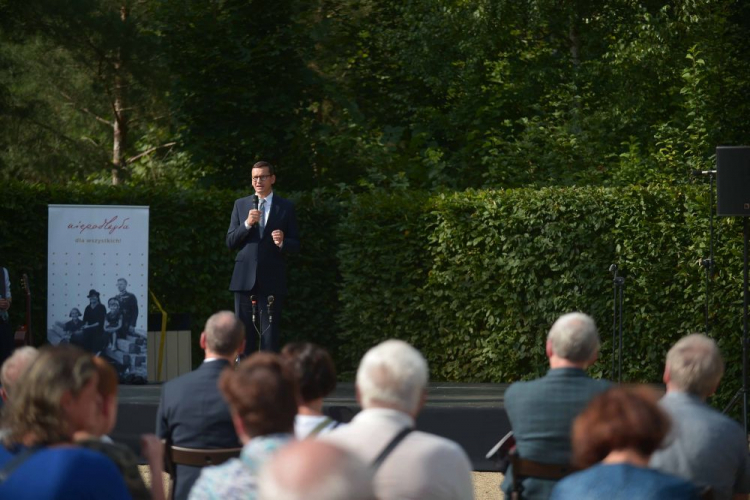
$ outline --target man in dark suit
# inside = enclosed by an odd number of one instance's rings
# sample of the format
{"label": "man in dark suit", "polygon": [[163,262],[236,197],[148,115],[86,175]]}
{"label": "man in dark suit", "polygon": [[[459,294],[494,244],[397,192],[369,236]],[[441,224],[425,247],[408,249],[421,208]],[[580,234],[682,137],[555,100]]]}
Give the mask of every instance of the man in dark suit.
{"label": "man in dark suit", "polygon": [[139,312],[137,300],[135,295],[127,291],[127,280],[120,278],[117,281],[117,286],[119,292],[117,297],[120,302],[120,308],[123,318],[123,324],[121,330],[125,334],[129,333],[133,334],[136,326]]}
{"label": "man in dark suit", "polygon": [[[217,387],[218,380],[223,370],[232,366],[238,354],[244,350],[245,338],[244,327],[234,314],[228,311],[221,311],[210,317],[200,338],[200,345],[205,353],[205,360],[197,369],[164,384],[156,419],[156,435],[174,445],[192,448],[232,448],[241,446],[232,422],[228,406]],[[176,471],[174,499],[179,500],[187,499],[190,489],[200,474],[200,468],[178,465]]]}
{"label": "man in dark suit", "polygon": [[[245,355],[257,351],[260,338],[260,349],[280,352],[280,322],[283,303],[287,292],[286,284],[285,255],[299,251],[300,242],[293,202],[274,195],[272,187],[275,182],[274,166],[261,160],[252,167],[252,182],[256,194],[235,201],[226,240],[227,246],[233,250],[238,250],[229,289],[235,293],[235,312],[245,326],[247,339]],[[257,316],[258,324],[253,320]]]}
{"label": "man in dark suit", "polygon": [[[594,396],[610,387],[610,382],[591,379],[584,370],[594,363],[598,356],[600,343],[597,328],[592,318],[582,313],[571,313],[562,316],[554,323],[547,336],[546,348],[550,369],[544,377],[531,381],[513,383],[505,393],[504,405],[510,421],[516,443],[516,449],[521,458],[549,464],[569,464],[572,454],[570,439],[572,422]],[[523,481],[523,498],[529,500],[547,500],[555,482],[530,478]],[[512,486],[512,468],[508,468],[502,488],[509,499]]]}

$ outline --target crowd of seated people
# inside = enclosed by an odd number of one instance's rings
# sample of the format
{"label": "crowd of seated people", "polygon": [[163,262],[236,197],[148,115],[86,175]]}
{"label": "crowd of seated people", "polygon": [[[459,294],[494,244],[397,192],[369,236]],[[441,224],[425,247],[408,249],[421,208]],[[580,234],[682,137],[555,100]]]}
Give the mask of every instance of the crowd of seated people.
{"label": "crowd of seated people", "polygon": [[696,333],[679,340],[667,354],[664,375],[667,392],[659,401],[646,389],[614,387],[608,382],[589,378],[585,371],[597,358],[600,339],[593,319],[581,312],[561,316],[553,325],[545,342],[551,370],[540,379],[512,384],[505,393],[505,407],[510,420],[516,445],[513,453],[542,467],[545,471],[575,468],[585,469],[558,482],[542,473],[525,475],[518,483],[514,482],[512,466],[507,472],[503,486],[506,497],[516,494],[527,500],[606,498],[612,500],[623,498],[710,498],[714,500],[747,500],[750,492],[750,462],[747,438],[739,424],[709,407],[705,401],[717,388],[723,372],[723,362],[715,341]]}
{"label": "crowd of seated people", "polygon": [[[237,457],[210,467],[179,466],[173,470],[175,486],[169,498],[189,499],[334,500],[386,500],[407,499],[470,500],[474,498],[469,457],[457,443],[416,429],[416,419],[426,402],[429,367],[419,351],[404,341],[390,339],[373,347],[362,357],[356,375],[356,397],[362,409],[348,424],[341,424],[323,414],[323,400],[335,388],[336,374],[332,359],[325,349],[310,343],[291,343],[279,354],[260,352],[236,362],[245,342],[245,329],[233,313],[222,310],[209,318],[199,340],[206,359],[196,370],[164,384],[156,422],[157,436],[143,436],[141,453],[149,465],[152,481],[148,488],[138,472],[136,454],[108,438],[117,419],[117,376],[110,364],[71,345],[19,350],[0,370],[4,405],[0,427],[0,499],[133,498],[165,499],[162,476],[166,446],[208,449],[235,449]],[[579,312],[559,317],[550,330],[545,344],[551,370],[541,379],[513,384],[507,391],[505,403],[516,442],[515,455],[543,464],[563,464],[579,470],[558,481],[524,477],[515,491],[512,470],[505,476],[505,498],[544,499],[693,499],[740,500],[750,493],[750,461],[741,426],[707,406],[704,400],[716,390],[724,370],[717,345],[705,336],[691,335],[679,341],[668,353],[664,375],[668,393],[660,401],[651,388],[619,386],[589,377],[585,371],[597,358],[600,340],[593,319]]]}

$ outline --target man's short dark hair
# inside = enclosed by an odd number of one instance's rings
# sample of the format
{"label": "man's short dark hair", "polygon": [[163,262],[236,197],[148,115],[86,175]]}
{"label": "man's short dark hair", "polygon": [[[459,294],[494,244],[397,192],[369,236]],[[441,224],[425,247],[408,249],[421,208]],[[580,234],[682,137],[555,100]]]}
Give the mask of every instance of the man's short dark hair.
{"label": "man's short dark hair", "polygon": [[258,168],[260,169],[265,168],[269,169],[268,170],[269,175],[275,175],[275,170],[274,166],[270,163],[266,161],[259,161],[254,164],[252,168],[254,169]]}
{"label": "man's short dark hair", "polygon": [[287,361],[295,376],[301,396],[304,402],[309,402],[327,396],[336,388],[336,373],[333,361],[329,353],[321,347],[312,343],[304,342],[294,342],[285,345],[281,353],[282,357]]}
{"label": "man's short dark hair", "polygon": [[120,282],[118,281],[123,281],[126,285],[128,284],[127,280],[124,278],[118,278],[117,281]]}
{"label": "man's short dark hair", "polygon": [[245,431],[252,437],[278,433],[293,433],[295,416],[297,412],[296,387],[294,376],[287,365],[277,353],[260,352],[252,355],[240,363],[236,370],[226,369],[219,380],[219,388],[230,406],[231,410],[241,418]]}

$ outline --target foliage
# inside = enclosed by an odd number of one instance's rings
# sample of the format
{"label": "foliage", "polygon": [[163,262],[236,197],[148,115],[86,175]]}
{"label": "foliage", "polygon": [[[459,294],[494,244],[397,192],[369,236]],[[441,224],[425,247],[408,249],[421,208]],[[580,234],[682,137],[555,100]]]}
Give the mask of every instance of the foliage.
{"label": "foliage", "polygon": [[[671,188],[664,186],[612,188],[560,188],[471,191],[427,197],[410,193],[357,197],[341,224],[339,257],[342,274],[340,327],[343,343],[338,352],[352,370],[358,357],[375,342],[397,335],[422,349],[430,364],[433,380],[505,382],[536,377],[548,369],[543,345],[547,330],[556,317],[572,310],[586,311],[596,319],[602,339],[600,361],[591,369],[595,376],[611,377],[613,284],[609,266],[615,262],[626,279],[623,371],[625,381],[660,383],[666,350],[683,334],[704,330],[706,291],[700,260],[708,256],[707,192],[704,187]],[[739,384],[741,313],[741,235],[735,218],[717,220],[716,258],[722,271],[711,281],[709,299],[709,328],[727,358],[727,375],[718,399],[724,403]]]}
{"label": "foliage", "polygon": [[[394,337],[408,340],[426,354],[434,380],[473,382],[507,382],[535,377],[547,369],[543,340],[550,325],[559,314],[579,309],[595,317],[602,337],[601,361],[592,369],[595,376],[611,376],[612,277],[607,268],[614,262],[626,278],[624,380],[659,383],[665,352],[682,334],[705,330],[705,308],[708,303],[710,333],[716,338],[727,360],[727,374],[718,400],[724,403],[738,386],[741,349],[742,229],[738,218],[716,219],[715,258],[719,266],[707,296],[704,269],[698,263],[708,256],[708,194],[706,186],[656,187],[607,188],[589,187],[467,191],[456,195],[396,190],[359,195],[328,191],[293,194],[301,229],[302,251],[289,262],[289,298],[282,321],[285,338],[316,341],[333,351],[340,372],[351,377],[362,354],[379,341]],[[21,272],[28,272],[34,293],[33,324],[39,341],[45,330],[47,203],[150,205],[150,287],[169,313],[190,312],[195,336],[212,311],[233,308],[233,298],[227,287],[235,256],[223,246],[225,225],[234,199],[244,194],[236,191],[121,187],[66,188],[10,182],[1,189],[0,254],[12,273],[15,294]],[[15,321],[21,322],[21,308],[14,307]]]}
{"label": "foliage", "polygon": [[296,191],[335,185],[368,186],[376,179],[398,179],[401,184],[437,192],[444,189],[684,183],[690,170],[710,166],[715,145],[744,143],[750,130],[747,96],[750,86],[750,4],[736,0],[678,0],[667,4],[650,0],[619,0],[559,2],[550,0],[421,0],[417,1],[369,0],[194,1],[32,0],[21,2],[0,1],[0,96],[2,179],[19,178],[37,182],[105,181],[111,162],[112,128],[91,115],[112,121],[112,89],[122,88],[127,102],[128,139],[123,144],[129,182],[230,188],[254,161],[263,158],[279,164],[284,186]]}

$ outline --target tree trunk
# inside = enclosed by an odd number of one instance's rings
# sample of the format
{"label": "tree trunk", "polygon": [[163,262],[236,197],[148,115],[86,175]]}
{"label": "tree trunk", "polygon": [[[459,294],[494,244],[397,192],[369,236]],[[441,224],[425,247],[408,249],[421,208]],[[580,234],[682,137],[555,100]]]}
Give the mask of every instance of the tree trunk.
{"label": "tree trunk", "polygon": [[[124,155],[124,150],[127,144],[128,134],[128,120],[125,110],[125,83],[122,70],[123,66],[122,54],[119,48],[114,65],[115,76],[114,77],[113,100],[113,108],[115,117],[113,131],[112,182],[113,185],[119,185],[123,183],[125,166]],[[122,6],[120,10],[121,21],[126,22],[128,15],[128,10],[126,6]]]}

